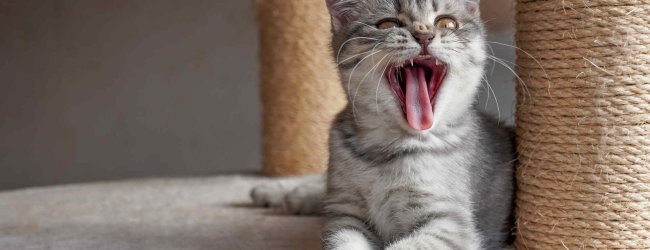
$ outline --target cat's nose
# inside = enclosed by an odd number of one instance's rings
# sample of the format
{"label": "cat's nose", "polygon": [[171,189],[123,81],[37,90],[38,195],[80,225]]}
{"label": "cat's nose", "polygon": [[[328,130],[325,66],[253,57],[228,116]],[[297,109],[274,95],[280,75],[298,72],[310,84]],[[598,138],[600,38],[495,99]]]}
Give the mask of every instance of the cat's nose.
{"label": "cat's nose", "polygon": [[424,45],[428,45],[433,40],[434,36],[432,33],[423,33],[419,34],[414,34],[414,37],[418,40],[420,44]]}
{"label": "cat's nose", "polygon": [[434,38],[433,27],[419,22],[414,22],[411,32],[413,36],[418,42],[424,46],[428,45],[433,39]]}

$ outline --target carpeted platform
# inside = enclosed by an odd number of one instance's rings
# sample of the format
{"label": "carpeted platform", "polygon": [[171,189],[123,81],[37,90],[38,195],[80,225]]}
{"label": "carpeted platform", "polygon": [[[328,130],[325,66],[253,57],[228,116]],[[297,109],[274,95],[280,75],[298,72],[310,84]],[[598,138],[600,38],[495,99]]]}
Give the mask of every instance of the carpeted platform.
{"label": "carpeted platform", "polygon": [[175,249],[197,250],[202,249],[320,249],[320,234],[322,219],[318,217],[304,217],[290,216],[270,210],[252,207],[247,194],[251,187],[269,179],[259,177],[237,176],[224,176],[209,178],[172,179],[158,179],[123,181],[27,189],[0,193],[0,249],[18,250],[23,249],[72,250],[80,249],[103,250],[132,249],[154,249],[158,250]]}

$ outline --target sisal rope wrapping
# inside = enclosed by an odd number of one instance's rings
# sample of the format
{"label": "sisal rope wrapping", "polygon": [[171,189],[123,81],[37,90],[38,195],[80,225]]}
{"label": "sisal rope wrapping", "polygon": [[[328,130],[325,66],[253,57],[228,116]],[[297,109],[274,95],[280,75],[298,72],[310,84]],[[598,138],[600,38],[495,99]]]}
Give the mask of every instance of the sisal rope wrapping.
{"label": "sisal rope wrapping", "polygon": [[260,26],[261,52],[261,83],[263,114],[263,134],[264,174],[272,176],[287,176],[323,172],[326,168],[328,157],[328,130],[335,115],[344,106],[345,100],[329,47],[330,41],[330,18],[323,0],[257,0],[258,21]]}
{"label": "sisal rope wrapping", "polygon": [[524,52],[518,51],[518,72],[526,86],[518,86],[517,119],[517,131],[519,158],[516,214],[517,218],[517,237],[516,246],[520,249],[650,249],[650,0],[518,0],[517,13],[518,30],[516,38],[518,45]]}

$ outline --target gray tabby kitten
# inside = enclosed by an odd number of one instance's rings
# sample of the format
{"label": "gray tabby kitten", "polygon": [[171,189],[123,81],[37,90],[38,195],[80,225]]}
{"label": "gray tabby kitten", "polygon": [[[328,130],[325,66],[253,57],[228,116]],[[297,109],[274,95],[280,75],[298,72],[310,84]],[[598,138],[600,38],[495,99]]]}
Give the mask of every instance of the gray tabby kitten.
{"label": "gray tabby kitten", "polygon": [[282,206],[293,212],[311,213],[323,208],[328,219],[323,239],[325,249],[503,249],[507,246],[512,226],[513,174],[514,151],[510,133],[475,109],[476,94],[483,75],[486,58],[484,31],[477,0],[327,0],[332,20],[334,54],[339,66],[341,78],[349,98],[349,105],[337,116],[330,133],[330,158],[327,180],[320,176],[287,179],[255,188],[251,194],[256,203]]}

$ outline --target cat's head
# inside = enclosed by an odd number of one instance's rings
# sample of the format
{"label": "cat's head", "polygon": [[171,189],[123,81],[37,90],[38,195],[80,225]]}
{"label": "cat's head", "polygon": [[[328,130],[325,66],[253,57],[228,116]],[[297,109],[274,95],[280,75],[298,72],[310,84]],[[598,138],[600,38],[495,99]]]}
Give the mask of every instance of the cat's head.
{"label": "cat's head", "polygon": [[486,55],[483,25],[478,10],[478,0],[326,0],[332,19],[333,41],[333,52],[340,71],[343,87],[346,91],[357,122],[378,123],[396,125],[411,132],[426,131],[434,129],[438,126],[452,122],[467,112],[475,100],[476,91],[481,82]]}

